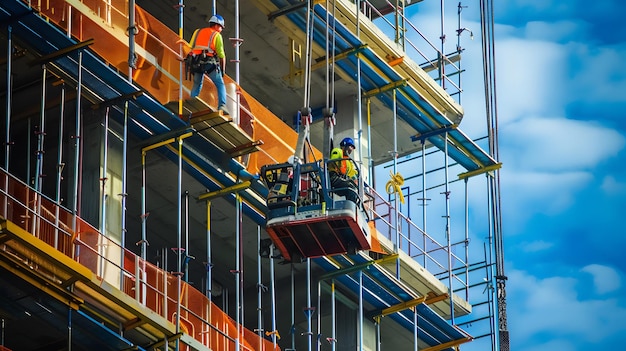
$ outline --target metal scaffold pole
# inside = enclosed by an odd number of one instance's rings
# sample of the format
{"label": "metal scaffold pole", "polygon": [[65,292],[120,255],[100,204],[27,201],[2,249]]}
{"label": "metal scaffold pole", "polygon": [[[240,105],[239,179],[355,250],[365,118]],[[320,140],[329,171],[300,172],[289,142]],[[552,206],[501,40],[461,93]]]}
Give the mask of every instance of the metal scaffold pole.
{"label": "metal scaffold pole", "polygon": [[243,242],[242,219],[242,200],[240,194],[237,192],[235,202],[236,200],[236,266],[235,270],[236,282],[236,321],[237,329],[236,350],[239,350],[243,338],[242,326],[244,322],[243,307]]}
{"label": "metal scaffold pole", "polygon": [[103,127],[102,163],[102,174],[100,178],[101,186],[101,193],[100,206],[101,210],[100,219],[100,232],[102,235],[101,239],[103,241],[98,248],[100,260],[100,264],[99,268],[100,276],[103,276],[104,270],[104,260],[105,252],[104,252],[106,245],[104,241],[108,238],[106,225],[107,213],[107,197],[108,197],[106,189],[108,166],[108,151],[109,141],[108,137],[109,123],[109,115],[110,107],[106,106]]}
{"label": "metal scaffold pole", "polygon": [[291,348],[295,350],[295,293],[295,273],[293,261],[290,265],[291,293],[290,291],[291,303],[291,339]]}
{"label": "metal scaffold pole", "polygon": [[128,69],[128,81],[132,83],[133,75],[133,69],[137,69],[136,65],[137,59],[135,51],[135,36],[137,33],[137,29],[135,21],[135,0],[128,0],[128,22],[129,20],[127,31],[129,39],[129,46]]}
{"label": "metal scaffold pole", "polygon": [[[11,105],[12,101],[12,60],[13,50],[12,31],[12,27],[10,24],[7,28],[7,51],[6,84],[7,88],[6,101],[5,125],[6,123],[5,132],[5,153],[4,167],[6,172],[9,173],[9,167],[10,147],[12,144],[10,139],[12,107]],[[3,199],[3,214],[7,216],[8,210],[8,199]],[[9,178],[5,176],[4,190],[8,192],[8,184]]]}
{"label": "metal scaffold pole", "polygon": [[261,254],[261,230],[259,225],[257,225],[257,331],[259,345],[261,345],[263,340],[263,336],[262,313],[262,293],[266,287],[262,283],[262,277]]}
{"label": "metal scaffold pole", "polygon": [[57,163],[57,173],[56,186],[55,199],[57,206],[55,206],[55,232],[54,247],[58,249],[59,223],[59,215],[62,202],[61,193],[61,184],[63,179],[62,174],[64,166],[63,159],[63,144],[65,105],[66,87],[63,81],[61,83],[61,100],[60,105],[59,128],[58,142]]}
{"label": "metal scaffold pole", "polygon": [[[179,38],[180,42],[179,47],[179,55],[182,59],[184,57],[184,52],[183,48],[184,44],[184,30],[183,26],[184,20],[183,12],[184,6],[183,0],[179,0],[179,2],[177,6],[179,23]],[[179,88],[178,101],[179,99],[178,108],[178,114],[182,116],[183,110],[183,102],[182,98],[183,94],[183,82],[184,76],[183,61],[181,60],[179,63]]]}
{"label": "metal scaffold pole", "polygon": [[[422,207],[423,225],[422,229],[424,233],[427,233],[427,206],[426,202],[427,200],[426,173],[426,154],[425,149],[426,139],[422,137],[421,142],[421,147],[422,169]],[[427,239],[426,235],[423,235],[422,238],[423,242],[422,243],[424,249],[426,252]],[[423,256],[423,265],[426,270],[427,268],[427,256],[425,253]]]}
{"label": "metal scaffold pole", "polygon": [[[6,103],[6,116],[5,121],[6,125],[5,134],[5,154],[4,167],[7,172],[9,172],[9,165],[10,147],[12,144],[10,139],[12,106],[12,64],[13,48],[12,31],[12,27],[10,24],[7,28],[7,63],[6,61],[7,69],[6,84],[7,88]],[[5,178],[6,180],[8,182],[8,178]]]}
{"label": "metal scaffold pole", "polygon": [[364,327],[363,329],[364,319],[364,315],[363,310],[364,312],[363,287],[363,271],[359,269],[358,273],[359,289],[359,293],[358,297],[359,301],[358,315],[358,339],[359,343],[358,350],[363,351]]}
{"label": "metal scaffold pole", "polygon": [[[357,95],[358,141],[359,148],[358,153],[358,161],[360,169],[362,169],[363,163],[363,150],[362,143],[363,145],[362,134],[362,96],[363,95],[361,78],[362,79],[360,52],[356,54],[356,61],[357,65],[356,69],[357,77]],[[360,41],[360,34],[361,30],[360,28],[361,0],[356,0],[356,36]],[[359,196],[362,198],[364,194],[364,177],[359,177],[359,182],[358,186]],[[371,149],[371,144],[368,143],[368,149]],[[368,181],[371,183],[372,179],[368,177]]]}
{"label": "metal scaffold pole", "polygon": [[[141,233],[140,248],[140,252],[142,260],[146,259],[147,232],[147,220],[149,215],[146,211],[146,149],[142,149],[141,155],[142,173],[141,199]],[[167,266],[163,267],[167,270]]]}
{"label": "metal scaffold pole", "polygon": [[[211,302],[212,300],[212,261],[211,238],[211,201],[207,201],[206,204],[207,214],[206,241],[207,241],[206,248],[206,295]],[[209,311],[210,313],[210,306]]]}
{"label": "metal scaffold pole", "polygon": [[79,174],[81,159],[80,160],[82,144],[80,139],[82,126],[81,123],[81,105],[82,83],[82,59],[83,53],[81,49],[78,54],[78,72],[76,102],[76,112],[75,133],[74,138],[75,142],[74,167],[74,184],[72,193],[73,195],[72,211],[73,215],[72,220],[72,229],[74,233],[76,233],[77,227],[77,217],[79,214],[79,199],[80,195],[79,178]]}
{"label": "metal scaffold pole", "polygon": [[306,314],[307,316],[307,341],[308,351],[312,351],[312,339],[313,335],[312,326],[312,311],[311,298],[312,300],[311,293],[311,259],[307,257],[306,262],[306,268],[307,274],[306,278],[307,300]]}
{"label": "metal scaffold pole", "polygon": [[46,100],[47,68],[46,64],[42,64],[42,86],[41,107],[39,125],[35,133],[37,136],[36,165],[34,181],[34,187],[37,192],[41,192],[42,188],[43,168],[43,161],[44,151],[43,151],[45,135],[45,120]]}
{"label": "metal scaffold pole", "polygon": [[[124,261],[126,244],[126,235],[127,231],[126,224],[126,216],[127,212],[126,203],[127,199],[128,163],[128,111],[129,103],[127,99],[124,104],[124,120],[123,129],[122,162],[122,191],[120,195],[121,199],[121,240],[120,244],[122,261]],[[123,274],[120,274],[120,286],[123,286],[123,282],[124,278]]]}
{"label": "metal scaffold pole", "polygon": [[[273,242],[270,246],[270,280],[271,302],[271,308],[272,336],[273,350],[276,350],[277,346],[277,342],[278,336],[277,331],[276,308],[276,292],[275,275],[274,252],[274,245]],[[291,346],[294,348],[296,346]],[[293,305],[292,308],[293,311]],[[293,341],[293,335],[292,338]]]}
{"label": "metal scaffold pole", "polygon": [[[242,199],[239,192],[245,190],[251,185],[251,181],[245,181],[219,190],[203,194],[198,197],[198,200],[207,200],[207,216],[210,216],[210,200],[214,198],[234,193],[235,197],[236,216],[235,221],[235,269],[229,271],[235,275],[236,293],[236,299],[235,303],[236,307],[235,321],[237,329],[237,336],[235,340],[236,348],[239,351],[243,336],[242,330],[244,321],[243,290],[244,283],[243,278],[243,208]],[[210,240],[210,226],[207,224],[207,240]],[[210,272],[211,267],[211,263],[207,261],[207,268]],[[207,242],[207,251],[210,252],[210,246]],[[210,281],[210,273],[207,273],[207,280]],[[227,296],[227,292],[223,292],[223,296]],[[210,222],[210,217],[207,217],[207,221]],[[227,306],[226,302],[223,306]]]}
{"label": "metal scaffold pole", "polygon": [[444,134],[444,160],[445,188],[444,192],[445,200],[445,217],[446,221],[445,228],[445,232],[447,243],[448,282],[450,311],[450,322],[453,326],[455,323],[454,308],[454,301],[453,297],[454,293],[452,263],[451,229],[450,208],[450,201],[449,178],[448,143],[448,133],[447,130]]}
{"label": "metal scaffold pole", "polygon": [[331,349],[332,351],[336,351],[336,303],[335,280],[331,278],[331,319],[332,323],[331,328],[332,329],[331,334],[332,339],[331,342],[332,342]]}

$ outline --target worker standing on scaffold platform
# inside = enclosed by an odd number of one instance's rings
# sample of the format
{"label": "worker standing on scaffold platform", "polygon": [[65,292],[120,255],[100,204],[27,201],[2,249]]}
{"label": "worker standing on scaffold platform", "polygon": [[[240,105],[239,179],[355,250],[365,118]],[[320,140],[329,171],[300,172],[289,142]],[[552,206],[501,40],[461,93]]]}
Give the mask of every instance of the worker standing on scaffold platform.
{"label": "worker standing on scaffold platform", "polygon": [[188,46],[192,48],[186,59],[191,74],[193,74],[193,83],[190,95],[193,99],[198,96],[203,86],[204,74],[207,74],[215,85],[218,95],[218,109],[227,113],[226,108],[226,90],[223,76],[225,72],[226,61],[223,40],[221,33],[224,28],[224,18],[220,15],[216,14],[211,17],[209,21],[209,27],[196,29]]}
{"label": "worker standing on scaffold platform", "polygon": [[331,149],[330,159],[328,167],[331,186],[334,192],[338,195],[346,197],[346,199],[356,203],[358,199],[358,189],[355,181],[357,176],[357,172],[351,159],[350,160],[350,155],[355,148],[354,139],[347,137],[340,142],[340,147]]}

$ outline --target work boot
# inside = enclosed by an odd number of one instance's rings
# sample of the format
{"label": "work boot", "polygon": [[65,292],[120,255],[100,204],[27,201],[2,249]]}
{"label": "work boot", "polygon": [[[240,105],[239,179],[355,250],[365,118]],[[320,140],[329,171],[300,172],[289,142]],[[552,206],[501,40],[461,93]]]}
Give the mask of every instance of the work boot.
{"label": "work boot", "polygon": [[224,107],[223,105],[218,107],[218,111],[223,111],[221,112],[225,115],[229,115],[229,113],[225,105]]}

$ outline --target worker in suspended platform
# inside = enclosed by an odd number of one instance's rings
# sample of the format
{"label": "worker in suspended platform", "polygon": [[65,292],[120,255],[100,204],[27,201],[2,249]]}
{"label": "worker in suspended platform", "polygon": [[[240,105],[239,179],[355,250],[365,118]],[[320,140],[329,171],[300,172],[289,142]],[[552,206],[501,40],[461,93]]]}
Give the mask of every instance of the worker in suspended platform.
{"label": "worker in suspended platform", "polygon": [[328,167],[330,183],[334,193],[338,195],[343,196],[347,199],[356,203],[358,199],[358,188],[356,183],[357,179],[357,171],[353,161],[350,157],[350,155],[355,148],[354,139],[347,137],[340,142],[340,147],[334,148],[331,150],[330,159],[328,163]]}
{"label": "worker in suspended platform", "polygon": [[190,95],[193,99],[198,96],[202,88],[204,79],[204,74],[208,75],[215,85],[218,95],[218,110],[226,112],[226,90],[223,76],[225,72],[225,68],[226,62],[223,39],[221,34],[225,25],[224,18],[220,15],[216,14],[211,17],[209,21],[209,27],[196,29],[189,44],[186,44],[192,48],[185,59],[186,68],[192,75],[193,84]]}

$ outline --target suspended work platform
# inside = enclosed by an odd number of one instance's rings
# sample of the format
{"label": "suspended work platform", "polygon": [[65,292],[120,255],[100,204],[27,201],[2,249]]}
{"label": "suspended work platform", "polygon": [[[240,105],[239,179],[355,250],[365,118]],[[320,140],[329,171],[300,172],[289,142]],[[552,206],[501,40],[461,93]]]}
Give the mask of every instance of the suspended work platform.
{"label": "suspended work platform", "polygon": [[267,203],[269,211],[267,215],[266,230],[286,260],[296,260],[300,258],[319,257],[371,249],[371,237],[366,215],[362,208],[362,203],[340,198],[328,185],[327,175],[321,161],[311,163],[294,165],[286,163],[261,167],[261,177],[265,182],[269,190]]}

